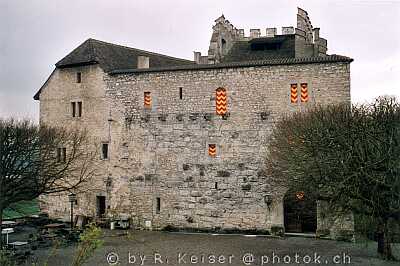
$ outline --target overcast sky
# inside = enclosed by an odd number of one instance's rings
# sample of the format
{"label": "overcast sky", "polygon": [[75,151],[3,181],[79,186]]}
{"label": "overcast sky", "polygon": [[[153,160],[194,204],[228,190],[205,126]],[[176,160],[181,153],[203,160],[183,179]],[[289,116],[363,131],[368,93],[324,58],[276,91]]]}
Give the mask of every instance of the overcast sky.
{"label": "overcast sky", "polygon": [[207,52],[214,20],[222,14],[238,28],[244,28],[247,36],[250,28],[259,28],[263,31],[268,27],[296,26],[297,5],[307,10],[314,27],[321,27],[320,35],[328,40],[328,53],[349,56],[356,60],[351,64],[352,94],[352,102],[368,101],[379,95],[387,94],[400,96],[400,0],[303,0],[247,0],[243,1],[221,0],[157,0],[64,0],[0,0],[0,118],[14,116],[38,119],[39,104],[31,98],[45,81],[53,69],[55,63],[88,38],[92,38],[183,58],[193,59],[193,51]]}

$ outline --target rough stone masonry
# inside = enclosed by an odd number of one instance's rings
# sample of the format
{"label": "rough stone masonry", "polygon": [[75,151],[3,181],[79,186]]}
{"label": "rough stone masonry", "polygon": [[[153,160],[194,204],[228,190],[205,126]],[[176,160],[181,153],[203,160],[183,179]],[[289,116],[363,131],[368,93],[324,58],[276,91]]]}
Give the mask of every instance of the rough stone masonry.
{"label": "rough stone masonry", "polygon": [[[88,129],[99,150],[97,175],[88,187],[90,191],[78,195],[77,214],[95,217],[129,217],[135,227],[157,229],[168,227],[204,230],[231,230],[282,233],[284,229],[284,198],[287,188],[281,187],[276,179],[263,171],[263,163],[272,126],[282,115],[308,108],[317,104],[350,103],[350,57],[327,54],[327,41],[319,36],[319,28],[313,28],[306,11],[298,8],[297,27],[282,27],[282,34],[277,34],[276,28],[267,28],[264,36],[259,29],[250,29],[250,36],[245,36],[244,30],[235,28],[223,15],[215,21],[208,55],[202,56],[200,52],[194,52],[194,62],[90,39],[86,41],[56,64],[56,68],[34,98],[40,101],[40,123],[58,126],[66,125]],[[335,237],[353,230],[352,215],[333,216],[324,202],[318,202],[317,232]],[[43,197],[42,208],[53,217],[67,219],[70,210],[67,194]],[[227,100],[219,103],[216,98],[216,89],[223,89]],[[219,104],[224,104],[227,112],[222,115],[215,111]],[[79,102],[82,110],[76,111],[77,106]]]}

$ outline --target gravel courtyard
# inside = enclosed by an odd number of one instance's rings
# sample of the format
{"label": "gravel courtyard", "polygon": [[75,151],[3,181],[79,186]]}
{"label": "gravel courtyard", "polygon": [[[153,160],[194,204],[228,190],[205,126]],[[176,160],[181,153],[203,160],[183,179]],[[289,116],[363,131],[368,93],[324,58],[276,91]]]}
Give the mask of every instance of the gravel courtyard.
{"label": "gravel courtyard", "polygon": [[[98,266],[105,265],[230,265],[327,265],[360,265],[365,266],[372,265],[398,265],[397,262],[386,262],[377,258],[376,251],[376,243],[370,242],[367,246],[364,242],[356,244],[326,240],[320,240],[311,238],[291,237],[281,239],[259,236],[191,234],[143,231],[129,231],[128,235],[125,231],[113,231],[105,230],[104,235],[104,244],[86,264]],[[71,265],[75,247],[67,247],[53,250],[54,254],[48,260],[48,266],[58,266]],[[41,249],[36,251],[34,258],[39,258],[39,262],[43,262],[51,251],[50,249]],[[400,245],[394,247],[395,255],[399,255]],[[32,266],[32,260],[24,265]]]}

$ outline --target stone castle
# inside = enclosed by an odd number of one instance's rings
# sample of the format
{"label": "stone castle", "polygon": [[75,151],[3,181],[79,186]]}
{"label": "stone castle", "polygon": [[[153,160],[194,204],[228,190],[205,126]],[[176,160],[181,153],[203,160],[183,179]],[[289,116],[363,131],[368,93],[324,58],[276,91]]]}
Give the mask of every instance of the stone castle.
{"label": "stone castle", "polygon": [[[350,103],[350,65],[352,58],[327,54],[327,40],[321,37],[319,28],[314,28],[306,11],[298,8],[297,27],[283,27],[280,35],[275,28],[267,28],[264,36],[259,29],[250,29],[250,36],[245,36],[243,29],[238,29],[222,16],[215,21],[207,56],[195,51],[193,61],[181,59],[91,39],[87,40],[57,63],[53,72],[33,98],[40,101],[40,123],[58,126],[69,125],[88,129],[93,139],[98,143],[100,168],[87,193],[79,194],[75,213],[95,217],[129,217],[135,227],[158,229],[169,227],[207,230],[281,232],[290,227],[303,231],[297,221],[287,221],[291,214],[286,215],[284,202],[287,189],[280,187],[273,176],[268,176],[263,169],[268,140],[274,121],[284,114],[305,109],[316,104]],[[334,237],[340,230],[352,230],[352,217],[332,218],[321,202],[315,202],[315,226],[310,229]],[[67,195],[44,196],[42,206],[53,218],[68,218],[70,209]]]}

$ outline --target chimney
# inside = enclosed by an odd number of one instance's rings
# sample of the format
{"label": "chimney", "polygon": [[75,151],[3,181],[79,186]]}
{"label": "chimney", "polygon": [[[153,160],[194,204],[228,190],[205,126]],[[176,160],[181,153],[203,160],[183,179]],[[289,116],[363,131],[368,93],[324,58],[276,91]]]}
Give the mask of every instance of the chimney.
{"label": "chimney", "polygon": [[277,29],[275,28],[266,28],[266,37],[274,37],[276,35]]}
{"label": "chimney", "polygon": [[318,41],[320,37],[319,35],[320,33],[320,28],[315,28],[313,29],[314,35],[314,41]]}
{"label": "chimney", "polygon": [[260,37],[261,34],[260,29],[250,29],[250,37],[252,38],[256,38]]}
{"label": "chimney", "polygon": [[285,35],[294,34],[294,27],[282,27],[282,35]]}
{"label": "chimney", "polygon": [[138,56],[137,59],[137,68],[140,69],[144,69],[149,68],[149,57],[145,56]]}
{"label": "chimney", "polygon": [[195,60],[196,64],[200,64],[201,54],[201,52],[198,52],[194,51],[194,62]]}
{"label": "chimney", "polygon": [[240,38],[244,38],[245,35],[244,30],[245,29],[238,29],[239,36]]}

